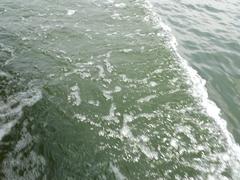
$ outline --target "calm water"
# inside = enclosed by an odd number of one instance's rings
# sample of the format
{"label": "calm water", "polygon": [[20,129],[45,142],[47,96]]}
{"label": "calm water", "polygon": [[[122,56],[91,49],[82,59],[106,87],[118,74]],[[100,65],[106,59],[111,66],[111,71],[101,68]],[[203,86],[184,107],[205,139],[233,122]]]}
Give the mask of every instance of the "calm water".
{"label": "calm water", "polygon": [[124,0],[120,1],[114,0],[103,1],[99,0],[51,0],[28,0],[22,1],[1,0],[0,5],[0,174],[1,179],[68,179],[115,179],[119,180],[150,179],[229,179],[238,180],[240,176],[240,124],[239,120],[240,92],[240,43],[240,3],[236,0],[228,1],[203,1],[197,0],[193,2],[172,0]]}

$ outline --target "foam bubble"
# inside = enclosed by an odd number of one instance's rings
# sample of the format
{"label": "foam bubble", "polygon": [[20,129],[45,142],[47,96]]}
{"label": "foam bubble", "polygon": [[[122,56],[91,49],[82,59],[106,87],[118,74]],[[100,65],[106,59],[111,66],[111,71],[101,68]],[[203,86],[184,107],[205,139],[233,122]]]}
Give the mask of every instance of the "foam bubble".
{"label": "foam bubble", "polygon": [[170,142],[170,145],[176,149],[178,149],[178,143],[176,138],[172,138]]}
{"label": "foam bubble", "polygon": [[121,52],[128,53],[133,51],[133,49],[122,49]]}
{"label": "foam bubble", "polygon": [[109,61],[107,60],[109,59],[105,59],[104,61],[106,68],[109,73],[112,73],[113,69],[113,67]]}
{"label": "foam bubble", "polygon": [[[8,155],[6,160],[4,160],[2,170],[6,179],[38,179],[40,178],[42,173],[43,173],[46,162],[43,156],[37,154],[36,152],[32,151],[31,151],[28,153],[27,154],[17,150],[14,150],[14,152],[12,152]],[[18,172],[24,172],[24,173],[20,175]]]}
{"label": "foam bubble", "polygon": [[99,70],[99,77],[104,79],[105,77],[104,68],[102,66],[98,65],[97,67]]}
{"label": "foam bubble", "polygon": [[120,172],[119,168],[114,165],[111,163],[110,164],[111,171],[114,173],[116,179],[119,180],[126,180],[127,178]]}
{"label": "foam bubble", "polygon": [[116,86],[114,90],[115,93],[116,91],[116,93],[121,91],[123,89],[121,87],[117,86]]}
{"label": "foam bubble", "polygon": [[9,134],[10,131],[12,127],[16,124],[16,120],[12,121],[11,121],[7,123],[2,125],[0,128],[0,141],[1,141],[3,137],[7,134]]}
{"label": "foam bubble", "polygon": [[75,114],[74,117],[75,118],[79,121],[78,122],[80,121],[83,122],[87,120],[86,116],[81,114]]}
{"label": "foam bubble", "polygon": [[88,103],[95,106],[99,106],[100,104],[101,103],[97,100],[95,101],[93,100],[89,100]]}
{"label": "foam bubble", "polygon": [[143,144],[139,144],[138,148],[139,147],[141,151],[141,152],[145,154],[145,156],[149,158],[149,159],[153,159],[157,160],[158,158],[158,153],[154,151],[153,151],[147,146]]}
{"label": "foam bubble", "polygon": [[67,15],[70,16],[74,15],[76,12],[76,10],[67,10]]}
{"label": "foam bubble", "polygon": [[103,96],[107,99],[105,100],[109,100],[113,98],[112,95],[112,91],[108,91],[104,90],[101,92],[103,92]]}
{"label": "foam bubble", "polygon": [[[216,124],[218,125],[226,139],[229,148],[228,150],[231,155],[236,157],[233,157],[233,163],[238,167],[234,169],[239,169],[240,167],[240,157],[239,153],[240,151],[240,147],[235,141],[232,135],[227,129],[227,124],[225,120],[220,115],[221,111],[213,101],[209,99],[207,90],[205,86],[206,80],[205,80],[198,74],[196,70],[191,67],[186,60],[182,57],[178,51],[177,46],[178,44],[176,39],[172,33],[172,31],[170,27],[162,21],[161,17],[155,12],[151,3],[147,0],[145,0],[145,2],[144,6],[148,12],[147,11],[148,15],[146,19],[151,20],[157,28],[158,28],[162,30],[161,37],[163,37],[164,38],[167,45],[171,50],[172,52],[177,58],[182,68],[184,69],[186,74],[188,78],[188,82],[187,83],[191,86],[190,91],[190,92],[195,98],[199,100],[199,103],[203,109],[203,113],[205,113],[210,117],[215,120]],[[236,174],[238,174],[237,171],[239,170],[236,170]],[[237,159],[238,163],[236,161]]]}
{"label": "foam bubble", "polygon": [[71,92],[69,96],[68,97],[68,101],[72,102],[73,105],[78,106],[81,104],[80,91],[79,87],[76,85],[70,88],[71,90]]}
{"label": "foam bubble", "polygon": [[157,85],[157,83],[153,81],[152,81],[148,84],[152,87],[158,86]]}
{"label": "foam bubble", "polygon": [[115,13],[112,15],[111,14],[112,19],[122,20],[120,19],[122,19],[120,15],[121,14]]}
{"label": "foam bubble", "polygon": [[18,119],[22,116],[23,112],[23,108],[27,106],[28,107],[32,106],[38,101],[42,98],[42,94],[40,90],[35,88],[29,90],[25,92],[20,92],[13,95],[9,97],[8,98],[6,101],[0,101],[0,117],[2,120],[0,130],[0,142],[4,136],[10,132],[12,127],[16,124]]}
{"label": "foam bubble", "polygon": [[123,126],[121,130],[120,129],[120,134],[124,137],[128,139],[130,141],[136,144],[136,145],[144,155],[148,158],[153,160],[157,160],[158,158],[158,153],[155,151],[150,149],[150,147],[146,144],[149,140],[149,138],[143,135],[139,136],[140,137],[135,137],[131,131],[130,126],[129,128],[128,123],[132,122],[134,119],[133,115],[125,114],[123,116]]}
{"label": "foam bubble", "polygon": [[153,99],[156,98],[156,95],[151,95],[147,96],[143,98],[138,99],[137,102],[140,103],[148,102]]}
{"label": "foam bubble", "polygon": [[0,70],[0,77],[9,77],[11,76],[7,73]]}
{"label": "foam bubble", "polygon": [[125,114],[123,116],[123,126],[120,132],[122,136],[123,136],[130,139],[130,140],[135,141],[135,139],[128,125],[128,122],[132,122],[133,121],[133,117],[131,115]]}
{"label": "foam bubble", "polygon": [[116,108],[115,104],[112,103],[110,109],[109,110],[109,114],[107,116],[103,116],[103,120],[104,119],[108,121],[113,121],[117,123],[119,122],[118,118],[115,116],[115,112]]}
{"label": "foam bubble", "polygon": [[121,8],[125,8],[126,6],[126,4],[124,3],[119,3],[114,5],[116,6],[114,7]]}

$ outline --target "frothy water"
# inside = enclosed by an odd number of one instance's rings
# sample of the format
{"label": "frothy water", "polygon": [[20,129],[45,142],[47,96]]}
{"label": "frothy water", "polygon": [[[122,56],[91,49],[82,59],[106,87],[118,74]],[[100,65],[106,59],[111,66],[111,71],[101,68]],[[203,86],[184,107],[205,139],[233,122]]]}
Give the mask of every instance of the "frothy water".
{"label": "frothy water", "polygon": [[71,16],[75,14],[76,12],[76,10],[67,10],[67,15]]}
{"label": "frothy water", "polygon": [[3,137],[10,132],[12,127],[16,124],[18,119],[20,119],[23,113],[23,108],[27,106],[27,107],[31,107],[32,106],[43,97],[42,96],[40,89],[31,89],[25,92],[20,92],[13,95],[12,95],[5,100],[0,101],[0,116],[1,120],[0,135],[0,139],[1,141]]}
{"label": "frothy water", "polygon": [[70,88],[71,92],[69,96],[68,95],[68,99],[71,103],[72,102],[73,105],[79,106],[81,103],[80,90],[78,86],[76,85]]}
{"label": "frothy water", "polygon": [[37,1],[31,2],[27,1],[20,4],[3,0],[7,10],[2,12],[3,17],[0,22],[4,28],[0,29],[1,44],[0,48],[1,64],[0,79],[5,86],[1,86],[0,115],[1,162],[0,175],[5,179],[144,179],[238,179],[240,167],[239,147],[226,126],[226,121],[222,118],[221,111],[211,99],[205,86],[206,81],[191,67],[178,50],[177,43],[173,30],[163,21],[151,1],[138,0],[134,1],[101,1],[97,0],[85,1],[60,1],[58,5],[53,2]]}
{"label": "frothy water", "polygon": [[[210,117],[215,120],[216,123],[220,128],[223,134],[226,138],[229,146],[229,150],[233,157],[233,160],[234,166],[238,166],[239,169],[240,165],[240,157],[238,153],[239,151],[240,153],[240,147],[234,140],[231,133],[227,130],[227,125],[225,120],[220,115],[221,111],[213,101],[209,99],[207,90],[205,86],[206,82],[197,72],[197,71],[192,68],[192,67],[188,65],[187,61],[182,57],[178,51],[177,46],[178,44],[176,39],[172,32],[171,28],[162,21],[160,16],[155,12],[154,11],[152,4],[148,1],[146,1],[146,6],[145,4],[146,9],[148,9],[150,13],[150,18],[156,26],[160,26],[158,27],[163,30],[164,33],[159,35],[162,36],[165,40],[165,41],[176,57],[178,61],[179,60],[182,67],[185,71],[189,81],[188,83],[190,84],[191,88],[190,90],[194,97],[196,97],[203,108],[203,111]],[[238,170],[236,171],[237,175],[239,174]],[[237,164],[235,164],[235,161],[237,161]]]}

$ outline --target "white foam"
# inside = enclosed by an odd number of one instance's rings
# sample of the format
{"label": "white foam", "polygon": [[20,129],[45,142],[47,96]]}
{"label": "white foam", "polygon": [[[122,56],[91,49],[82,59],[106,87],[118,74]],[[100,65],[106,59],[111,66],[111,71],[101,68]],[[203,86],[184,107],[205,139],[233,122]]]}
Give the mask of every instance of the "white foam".
{"label": "white foam", "polygon": [[158,86],[156,85],[158,84],[154,81],[152,81],[148,84],[152,87]]}
{"label": "white foam", "polygon": [[120,19],[122,19],[120,15],[121,14],[119,14],[115,12],[112,16],[111,14],[112,19],[122,20]]}
{"label": "white foam", "polygon": [[100,104],[101,103],[97,100],[95,101],[93,100],[89,100],[88,103],[95,106],[99,106]]}
{"label": "white foam", "polygon": [[108,91],[104,90],[101,92],[103,92],[103,96],[107,99],[105,100],[109,100],[113,98],[112,95],[112,91]]}
{"label": "white foam", "polygon": [[124,122],[123,126],[120,132],[122,136],[123,136],[130,139],[130,140],[134,140],[134,137],[128,125],[126,125],[128,124]]}
{"label": "white foam", "polygon": [[141,135],[140,138],[141,141],[144,142],[148,142],[149,141],[149,137],[148,137],[145,135]]}
{"label": "white foam", "polygon": [[113,67],[109,61],[107,60],[109,59],[105,59],[104,61],[106,68],[109,73],[112,73],[113,69]]}
{"label": "white foam", "polygon": [[128,53],[133,51],[133,49],[122,49],[121,52]]}
{"label": "white foam", "polygon": [[0,131],[0,142],[4,136],[10,132],[12,127],[14,127],[17,122],[18,119],[22,116],[23,112],[23,108],[27,106],[28,107],[32,106],[43,97],[42,96],[40,89],[33,89],[29,89],[29,90],[25,92],[20,92],[13,95],[9,97],[8,98],[6,101],[0,101],[0,117],[2,121],[1,120]]}
{"label": "white foam", "polygon": [[[29,152],[24,154],[25,151],[26,153],[26,150],[22,152],[23,151],[19,150],[15,148],[13,152],[9,152],[5,158],[2,164],[2,169],[1,169],[3,173],[5,178],[3,179],[16,179],[20,180],[27,179],[39,179],[41,176],[43,172],[44,167],[46,166],[46,162],[43,156],[40,155],[33,151],[33,150]],[[25,173],[21,174],[18,172],[23,172]]]}
{"label": "white foam", "polygon": [[97,64],[97,68],[99,69],[99,78],[103,78],[104,80],[105,76],[104,69],[102,66],[98,65]]}
{"label": "white foam", "polygon": [[[177,47],[177,41],[172,32],[171,28],[163,22],[160,16],[155,12],[151,3],[147,0],[145,0],[145,2],[144,7],[147,9],[148,13],[148,18],[144,19],[153,21],[154,25],[158,28],[162,30],[161,36],[164,38],[167,45],[172,51],[175,56],[176,56],[185,72],[188,78],[188,82],[187,83],[191,85],[191,89],[190,90],[193,96],[197,99],[198,99],[200,104],[203,109],[203,112],[207,114],[210,117],[215,120],[216,123],[220,128],[222,132],[226,139],[229,149],[228,149],[231,153],[231,154],[235,156],[235,160],[240,161],[240,147],[235,141],[231,133],[227,130],[227,126],[226,121],[222,118],[220,114],[220,110],[217,106],[213,101],[209,99],[207,90],[205,86],[206,81],[197,73],[197,71],[192,68],[187,62],[179,53]],[[234,169],[239,169],[240,163],[236,164],[239,167]]]}
{"label": "white foam", "polygon": [[70,88],[71,90],[71,92],[69,96],[68,97],[68,101],[72,102],[73,105],[78,106],[81,104],[80,91],[79,87],[76,85]]}
{"label": "white foam", "polygon": [[126,6],[126,4],[124,3],[119,3],[114,5],[116,6],[114,7],[121,8],[125,8]]}
{"label": "white foam", "polygon": [[113,98],[112,94],[115,93],[117,93],[121,91],[123,89],[119,86],[115,86],[114,90],[102,90],[103,96],[107,99],[105,100],[109,100],[113,99]]}
{"label": "white foam", "polygon": [[172,138],[170,142],[170,144],[173,148],[178,149],[178,140],[176,138]]}
{"label": "white foam", "polygon": [[108,121],[113,121],[117,123],[119,123],[119,121],[117,117],[116,118],[115,113],[116,107],[114,103],[112,103],[110,109],[109,110],[109,114],[107,116],[103,116],[103,120],[104,119]]}
{"label": "white foam", "polygon": [[76,12],[76,10],[67,10],[67,15],[70,16],[74,15]]}
{"label": "white foam", "polygon": [[163,70],[161,69],[157,69],[152,72],[154,74],[159,74],[163,72]]}
{"label": "white foam", "polygon": [[114,173],[116,179],[119,180],[127,180],[127,179],[120,171],[116,166],[111,163],[110,164],[111,171]]}
{"label": "white foam", "polygon": [[142,135],[138,137],[134,137],[133,133],[131,131],[130,126],[129,128],[128,123],[132,122],[134,119],[135,118],[131,115],[125,114],[123,116],[123,126],[121,130],[120,129],[120,134],[124,137],[128,139],[130,141],[136,144],[137,146],[144,155],[150,159],[155,160],[159,159],[158,158],[158,153],[155,151],[150,149],[150,147],[146,144],[149,140],[149,138],[143,135]]}
{"label": "white foam", "polygon": [[156,95],[151,95],[147,96],[143,98],[138,99],[137,102],[140,103],[148,102],[153,99],[156,98]]}
{"label": "white foam", "polygon": [[114,92],[116,93],[121,91],[123,89],[119,86],[115,86]]}
{"label": "white foam", "polygon": [[83,122],[87,120],[86,116],[81,114],[75,114],[74,117],[75,118],[78,120],[79,123],[80,121]]}
{"label": "white foam", "polygon": [[141,152],[145,154],[145,156],[149,158],[149,159],[153,159],[158,160],[158,153],[154,151],[153,151],[147,146],[143,144],[139,144],[138,147],[140,148]]}
{"label": "white foam", "polygon": [[9,74],[0,70],[0,77],[11,77]]}
{"label": "white foam", "polygon": [[0,141],[1,141],[3,137],[7,134],[9,134],[10,131],[12,127],[16,124],[16,120],[12,121],[11,121],[7,123],[2,125],[0,128]]}
{"label": "white foam", "polygon": [[112,4],[116,1],[114,0],[106,0],[105,4],[106,3]]}
{"label": "white foam", "polygon": [[130,115],[124,114],[123,117],[123,126],[120,132],[122,136],[123,135],[125,137],[131,139],[129,140],[134,140],[134,137],[127,123],[133,121],[133,117]]}

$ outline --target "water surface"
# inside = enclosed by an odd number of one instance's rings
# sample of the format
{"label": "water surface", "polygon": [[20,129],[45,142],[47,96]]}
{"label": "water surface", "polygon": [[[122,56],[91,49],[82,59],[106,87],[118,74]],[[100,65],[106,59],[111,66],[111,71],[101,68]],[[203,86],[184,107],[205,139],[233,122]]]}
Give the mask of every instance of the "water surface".
{"label": "water surface", "polygon": [[[238,70],[237,66],[238,48],[237,9],[234,2],[225,7],[226,2],[218,2],[206,3],[202,2],[190,3],[183,1],[145,1],[141,0],[127,1],[102,1],[98,0],[80,1],[46,1],[16,1],[5,0],[1,2],[0,17],[0,92],[1,96],[0,103],[0,158],[0,174],[3,179],[167,179],[238,179],[240,170],[238,150],[238,119],[237,82]],[[204,86],[204,80],[187,63],[195,68],[207,81],[207,90]],[[180,41],[178,50],[174,35]],[[210,100],[214,100],[221,109],[221,115],[218,107]],[[226,29],[224,23],[229,23],[229,29]],[[218,10],[215,6],[222,3]],[[229,126],[229,132],[226,127],[226,121]],[[234,134],[235,141],[230,133]]]}

